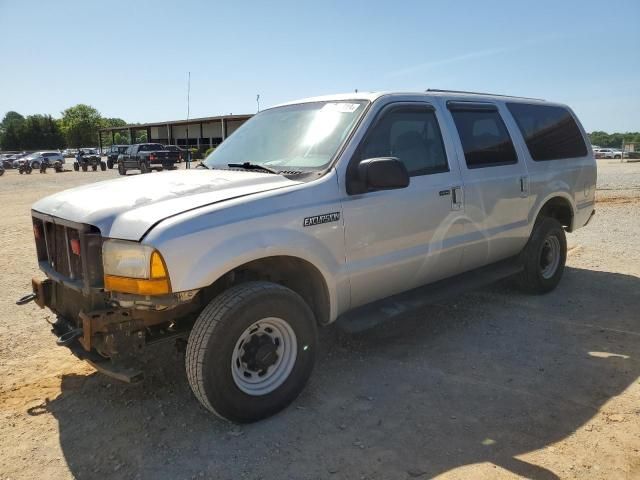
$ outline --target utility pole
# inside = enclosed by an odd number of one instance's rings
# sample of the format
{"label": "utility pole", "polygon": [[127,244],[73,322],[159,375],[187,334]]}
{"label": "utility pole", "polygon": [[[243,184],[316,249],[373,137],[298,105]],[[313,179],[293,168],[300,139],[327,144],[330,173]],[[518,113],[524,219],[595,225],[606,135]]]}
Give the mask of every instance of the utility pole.
{"label": "utility pole", "polygon": [[260,94],[257,94],[256,100],[257,104],[257,112],[260,112]]}
{"label": "utility pole", "polygon": [[186,168],[189,169],[190,167],[191,156],[189,138],[189,125],[188,123],[190,115],[190,70],[188,73],[187,97],[187,118],[186,129],[187,157]]}

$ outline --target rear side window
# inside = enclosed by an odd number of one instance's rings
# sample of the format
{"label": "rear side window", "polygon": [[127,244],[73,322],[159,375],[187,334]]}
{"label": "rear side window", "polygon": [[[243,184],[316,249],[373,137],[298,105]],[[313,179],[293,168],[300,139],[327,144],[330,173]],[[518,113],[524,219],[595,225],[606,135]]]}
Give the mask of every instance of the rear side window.
{"label": "rear side window", "polygon": [[511,139],[505,125],[496,108],[491,106],[484,108],[474,108],[462,106],[450,106],[451,113],[458,131],[464,152],[466,163],[469,169],[506,165],[517,163],[517,156]]}
{"label": "rear side window", "polygon": [[587,148],[582,134],[571,113],[565,108],[557,106],[537,105],[518,103],[508,103],[507,107],[513,116],[523,136],[532,159],[536,161],[542,161],[580,157],[587,155]]}

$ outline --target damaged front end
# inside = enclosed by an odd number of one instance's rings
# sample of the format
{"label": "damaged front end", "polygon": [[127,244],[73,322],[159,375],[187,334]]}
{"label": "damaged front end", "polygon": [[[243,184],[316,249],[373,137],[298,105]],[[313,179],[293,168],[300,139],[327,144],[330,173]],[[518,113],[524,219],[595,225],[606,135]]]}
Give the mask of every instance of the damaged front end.
{"label": "damaged front end", "polygon": [[127,382],[135,382],[142,378],[137,359],[147,345],[162,341],[173,340],[182,345],[201,307],[197,291],[175,293],[159,296],[146,296],[105,292],[102,268],[102,237],[95,227],[70,222],[33,211],[33,222],[39,266],[48,278],[32,280],[32,293],[20,299],[17,303],[24,304],[33,301],[42,308],[48,307],[57,317],[51,328],[58,345],[69,348],[74,355],[89,362],[101,372]]}

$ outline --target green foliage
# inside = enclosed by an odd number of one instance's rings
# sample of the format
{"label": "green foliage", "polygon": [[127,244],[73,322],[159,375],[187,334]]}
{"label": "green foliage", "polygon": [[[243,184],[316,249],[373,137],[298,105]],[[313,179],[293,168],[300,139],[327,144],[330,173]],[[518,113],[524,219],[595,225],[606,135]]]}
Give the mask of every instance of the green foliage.
{"label": "green foliage", "polygon": [[21,147],[27,149],[58,149],[63,147],[65,143],[63,135],[58,122],[49,115],[31,115],[26,118],[21,127],[20,136]]}
{"label": "green foliage", "polygon": [[62,129],[68,146],[74,147],[93,146],[98,144],[98,130],[102,125],[102,118],[99,112],[94,108],[88,105],[83,104],[79,104],[65,110],[62,114]]}
{"label": "green foliage", "polygon": [[135,141],[132,143],[145,143],[148,141],[147,132],[143,130],[139,130],[134,132]]}
{"label": "green foliage", "polygon": [[0,148],[3,150],[19,150],[21,146],[20,131],[24,122],[24,117],[15,111],[8,111],[0,124]]}
{"label": "green foliage", "polygon": [[625,143],[636,143],[640,144],[640,132],[613,133],[609,134],[603,131],[595,131],[588,134],[592,145],[596,145],[601,147],[616,148],[621,148],[624,140]]}
{"label": "green foliage", "polygon": [[8,112],[0,125],[2,136],[0,139],[0,147],[4,150],[27,150],[50,149],[58,149],[64,146],[64,138],[60,128],[59,121],[54,119],[49,115],[32,115],[25,118],[15,112]]}
{"label": "green foliage", "polygon": [[204,158],[208,157],[215,149],[217,147],[210,147],[210,148],[206,150],[204,154]]}
{"label": "green foliage", "polygon": [[201,152],[196,148],[190,148],[189,150],[191,154],[191,159],[194,160],[199,160],[203,159],[203,157],[202,152]]}

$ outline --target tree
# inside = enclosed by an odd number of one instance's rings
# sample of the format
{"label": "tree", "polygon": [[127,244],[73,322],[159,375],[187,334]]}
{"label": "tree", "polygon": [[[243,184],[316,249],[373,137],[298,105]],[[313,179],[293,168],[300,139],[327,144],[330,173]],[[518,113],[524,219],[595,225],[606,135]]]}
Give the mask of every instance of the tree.
{"label": "tree", "polygon": [[62,130],[68,146],[74,147],[91,146],[98,144],[98,130],[102,125],[103,120],[99,112],[94,108],[88,105],[83,104],[79,104],[65,110],[62,114]]}
{"label": "tree", "polygon": [[4,150],[16,150],[20,149],[20,131],[25,120],[23,116],[14,111],[8,111],[0,124],[0,147]]}

